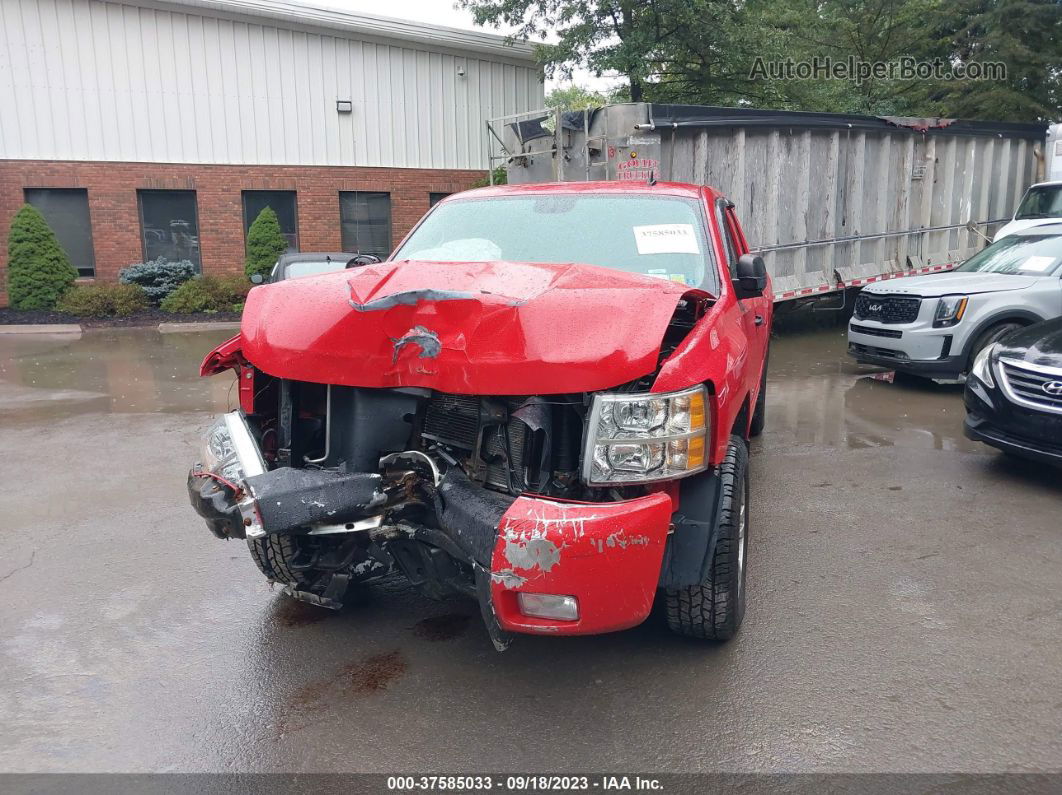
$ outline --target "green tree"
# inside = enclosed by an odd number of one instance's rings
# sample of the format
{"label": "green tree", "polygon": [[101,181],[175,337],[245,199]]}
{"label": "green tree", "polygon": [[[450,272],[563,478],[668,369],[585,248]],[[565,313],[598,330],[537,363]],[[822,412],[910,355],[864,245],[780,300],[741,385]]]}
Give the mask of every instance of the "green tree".
{"label": "green tree", "polygon": [[[535,51],[547,75],[570,75],[575,67],[620,74],[628,79],[630,100],[892,115],[941,116],[1010,120],[1049,120],[1062,116],[1062,3],[1058,0],[700,0],[459,0],[479,24],[512,27],[514,37],[545,41]],[[756,60],[810,62],[828,57],[835,63],[853,59],[864,64],[897,63],[902,59],[941,64],[945,69],[1000,62],[1006,67],[1006,78],[990,80],[903,79],[898,75],[870,75],[858,80],[821,75],[808,79],[781,79],[754,73]]]}
{"label": "green tree", "polygon": [[591,90],[574,84],[568,86],[555,88],[546,95],[546,107],[563,110],[580,110],[600,107],[612,101],[613,97],[600,92]]}
{"label": "green tree", "polygon": [[461,6],[470,10],[476,23],[513,28],[513,37],[545,41],[552,33],[557,42],[539,44],[535,52],[548,77],[558,74],[569,77],[575,67],[583,67],[597,75],[614,72],[627,78],[628,87],[614,91],[614,98],[629,101],[665,101],[734,104],[748,95],[763,100],[761,88],[748,79],[748,63],[762,51],[763,38],[752,23],[746,0],[538,0],[459,0]]}
{"label": "green tree", "polygon": [[11,223],[8,242],[8,297],[11,307],[20,310],[51,310],[66,291],[70,289],[77,277],[77,272],[46,221],[38,210],[27,203],[17,211]]}
{"label": "green tree", "polygon": [[[835,64],[851,58],[862,64],[898,63],[902,57],[924,62],[947,58],[947,49],[933,30],[945,14],[940,0],[757,0],[749,8],[749,14],[765,50],[775,59],[789,58],[797,62],[811,62],[829,57]],[[935,115],[929,97],[936,88],[931,82],[869,75],[860,80],[824,77],[810,80],[755,80],[768,102],[775,107],[798,110],[886,115]]]}
{"label": "green tree", "polygon": [[989,79],[948,79],[933,77],[921,79],[872,78],[859,82],[847,80],[775,81],[766,85],[778,106],[804,110],[853,112],[882,115],[942,116],[1019,121],[1050,120],[1062,115],[1062,6],[1057,0],[961,0],[947,4],[942,0],[755,0],[749,9],[764,37],[773,38],[772,52],[782,52],[799,61],[829,54],[835,61],[850,56],[863,63],[896,62],[905,57],[917,62],[938,64],[945,71],[955,72],[975,66],[1003,65],[1006,76],[989,75]]}
{"label": "green tree", "polygon": [[258,215],[251,225],[247,233],[245,271],[248,279],[257,273],[265,277],[269,275],[278,257],[287,251],[288,243],[281,231],[278,218],[274,210],[267,206]]}
{"label": "green tree", "polygon": [[569,78],[575,66],[584,66],[599,76],[606,72],[616,72],[628,78],[631,101],[641,101],[644,97],[643,88],[649,73],[646,57],[657,43],[674,32],[663,27],[664,15],[657,7],[681,6],[681,0],[659,0],[647,3],[642,0],[457,0],[461,7],[470,10],[476,24],[497,26],[504,25],[515,28],[513,37],[544,41],[550,33],[556,33],[557,43],[542,43],[537,46],[537,56],[549,77],[558,73]]}
{"label": "green tree", "polygon": [[473,188],[485,187],[492,184],[497,185],[507,184],[507,172],[505,166],[498,166],[493,169],[493,181],[490,172],[474,182],[468,187]]}
{"label": "green tree", "polygon": [[932,98],[941,114],[971,118],[1036,121],[1045,120],[1053,121],[1062,116],[1062,5],[1056,0],[961,0],[950,8],[949,16],[939,24],[937,32],[948,53],[949,61],[969,69],[971,65],[1002,63],[1007,67],[1004,79],[949,81],[937,86]]}

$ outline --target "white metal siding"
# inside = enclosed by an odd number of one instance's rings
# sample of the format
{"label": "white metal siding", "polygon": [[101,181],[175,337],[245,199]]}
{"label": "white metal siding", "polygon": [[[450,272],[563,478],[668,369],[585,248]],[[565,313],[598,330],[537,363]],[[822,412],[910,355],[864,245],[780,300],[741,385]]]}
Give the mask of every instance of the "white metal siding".
{"label": "white metal siding", "polygon": [[[437,168],[477,168],[486,166],[485,118],[542,107],[544,90],[536,67],[493,61],[479,53],[458,54],[301,31],[270,25],[91,0],[0,0],[0,159],[89,160],[251,164],[348,165]],[[336,99],[351,99],[354,113],[337,113]]]}

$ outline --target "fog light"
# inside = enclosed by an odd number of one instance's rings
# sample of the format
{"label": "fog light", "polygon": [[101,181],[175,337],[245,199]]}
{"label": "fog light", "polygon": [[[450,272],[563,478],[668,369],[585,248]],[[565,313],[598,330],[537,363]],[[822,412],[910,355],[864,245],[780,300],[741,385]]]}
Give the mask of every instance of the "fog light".
{"label": "fog light", "polygon": [[573,596],[528,593],[520,592],[517,595],[519,609],[524,616],[566,621],[575,621],[579,619],[577,599]]}

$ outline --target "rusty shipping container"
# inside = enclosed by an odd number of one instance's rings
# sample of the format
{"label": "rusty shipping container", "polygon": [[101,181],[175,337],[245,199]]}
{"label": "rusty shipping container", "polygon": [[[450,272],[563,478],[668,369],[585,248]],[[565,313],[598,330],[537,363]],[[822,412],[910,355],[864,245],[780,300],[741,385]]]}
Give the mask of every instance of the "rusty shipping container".
{"label": "rusty shipping container", "polygon": [[505,164],[510,183],[607,179],[670,180],[713,185],[735,203],[751,245],[762,254],[773,277],[776,301],[804,298],[884,278],[951,268],[983,246],[984,239],[966,226],[971,220],[988,236],[1011,216],[1024,190],[1036,179],[1038,153],[1044,145],[1048,125],[883,117],[640,103],[630,103],[577,112],[538,111],[487,121],[492,165]]}

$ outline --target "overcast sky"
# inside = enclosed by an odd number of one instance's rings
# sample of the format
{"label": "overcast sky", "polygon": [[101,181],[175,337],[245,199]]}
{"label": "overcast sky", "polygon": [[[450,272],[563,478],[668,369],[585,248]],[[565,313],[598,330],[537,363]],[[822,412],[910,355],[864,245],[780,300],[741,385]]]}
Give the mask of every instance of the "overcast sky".
{"label": "overcast sky", "polygon": [[[504,35],[510,31],[478,27],[473,23],[471,14],[467,11],[454,8],[452,0],[387,0],[386,4],[379,0],[293,0],[307,5],[340,8],[347,10],[430,23],[461,29],[480,30],[497,33]],[[598,78],[586,72],[576,71],[574,82],[587,87],[601,90],[613,86],[619,81],[615,78]],[[546,87],[547,92],[562,82],[557,80],[547,80]]]}

